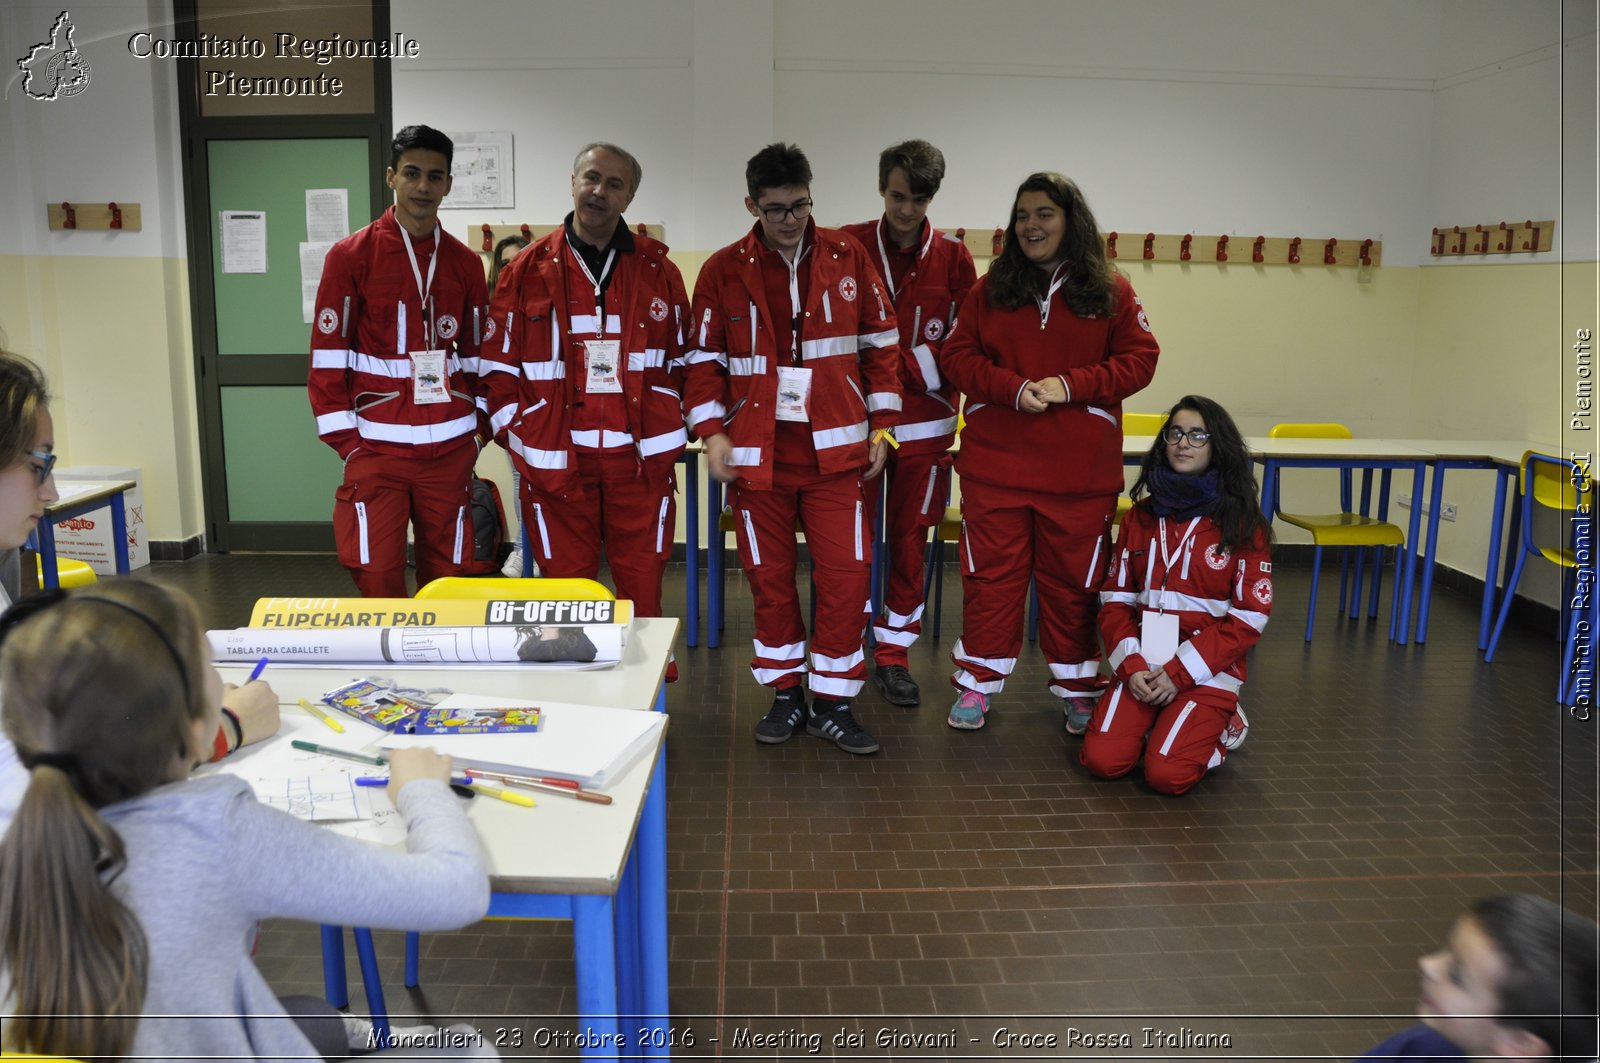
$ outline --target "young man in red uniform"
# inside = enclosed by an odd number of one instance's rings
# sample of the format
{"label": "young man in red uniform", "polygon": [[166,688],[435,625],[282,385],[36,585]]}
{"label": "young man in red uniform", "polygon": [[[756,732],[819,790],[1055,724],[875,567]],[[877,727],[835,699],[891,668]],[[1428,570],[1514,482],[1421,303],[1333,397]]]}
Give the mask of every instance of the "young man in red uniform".
{"label": "young man in red uniform", "polygon": [[487,322],[484,272],[479,256],[440,228],[437,209],[450,190],[453,144],[445,134],[426,126],[407,126],[395,136],[386,181],[395,193],[395,204],[371,225],[335,244],[327,256],[316,302],[308,388],[320,438],[344,459],[344,479],[335,496],[334,525],[339,556],[365,597],[406,597],[405,560],[408,523],[414,526],[417,585],[454,573],[471,558],[472,531],[468,508],[470,477],[488,422],[479,409],[478,355]]}
{"label": "young man in red uniform", "polygon": [[924,140],[910,140],[889,147],[880,154],[878,188],[886,209],[880,220],[844,226],[875,258],[892,299],[900,331],[899,377],[903,393],[902,413],[894,432],[899,447],[890,451],[884,521],[887,530],[888,578],[883,613],[875,619],[875,681],[892,705],[919,705],[920,692],[907,667],[909,649],[920,634],[924,603],[924,560],[928,529],[941,521],[949,489],[950,452],[955,436],[959,396],[938,371],[937,358],[961,304],[976,278],[972,256],[960,239],[932,228],[925,215],[942,182],[946,163],[939,149]]}
{"label": "young man in red uniform", "polygon": [[[855,239],[813,223],[809,163],[799,148],[780,143],[765,147],[748,162],[746,210],[758,220],[748,235],[712,255],[699,273],[693,305],[685,404],[689,426],[703,441],[710,475],[728,484],[739,548],[755,601],[754,675],[777,695],[755,732],[758,742],[783,743],[804,720],[807,732],[858,755],[878,751],[877,741],[855,720],[849,704],[865,682],[864,629],[869,598],[871,537],[862,484],[882,471],[889,443],[879,433],[891,425],[901,406],[894,308],[867,253]],[[812,559],[817,605],[808,665],[805,628],[796,587],[797,516]],[[808,674],[814,702],[808,709],[801,684]]]}
{"label": "young man in red uniform", "polygon": [[661,582],[674,540],[674,464],[687,442],[681,403],[684,329],[689,305],[680,273],[661,242],[630,231],[622,216],[638,189],[643,170],[633,156],[614,144],[585,145],[575,160],[571,182],[574,207],[559,230],[541,238],[517,255],[499,276],[491,313],[502,340],[485,352],[483,363],[493,429],[512,454],[521,478],[521,512],[535,560],[544,576],[593,578],[598,572],[603,543],[618,594],[634,601],[638,615],[661,616]]}

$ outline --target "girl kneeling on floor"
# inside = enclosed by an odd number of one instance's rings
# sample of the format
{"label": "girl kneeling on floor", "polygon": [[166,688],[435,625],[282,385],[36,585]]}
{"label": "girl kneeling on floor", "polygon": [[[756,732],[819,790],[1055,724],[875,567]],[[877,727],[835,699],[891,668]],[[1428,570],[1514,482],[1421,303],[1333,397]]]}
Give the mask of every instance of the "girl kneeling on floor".
{"label": "girl kneeling on floor", "polygon": [[1248,726],[1237,699],[1246,675],[1245,658],[1266,625],[1272,602],[1270,528],[1259,506],[1249,453],[1232,418],[1215,401],[1190,394],[1176,403],[1143,462],[1101,596],[1099,623],[1115,682],[1093,709],[1079,758],[1094,775],[1116,779],[1143,762],[1146,781],[1157,792],[1183,794],[1241,744]]}

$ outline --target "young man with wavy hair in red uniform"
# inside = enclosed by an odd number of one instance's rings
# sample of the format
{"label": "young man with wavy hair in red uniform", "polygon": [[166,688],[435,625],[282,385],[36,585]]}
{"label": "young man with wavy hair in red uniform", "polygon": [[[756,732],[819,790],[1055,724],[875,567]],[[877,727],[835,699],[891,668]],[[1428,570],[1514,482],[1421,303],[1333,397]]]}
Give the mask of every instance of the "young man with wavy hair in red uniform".
{"label": "young man with wavy hair in red uniform", "polygon": [[675,463],[687,441],[682,408],[683,331],[689,311],[684,284],[663,243],[630,231],[622,216],[638,189],[643,171],[633,155],[613,144],[591,143],[577,153],[571,180],[573,207],[560,229],[534,242],[508,263],[496,286],[492,316],[502,338],[483,358],[493,430],[512,455],[521,480],[521,516],[539,572],[546,577],[596,577],[603,545],[618,594],[633,601],[638,615],[661,616],[661,584],[675,537]]}
{"label": "young man with wavy hair in red uniform", "polygon": [[[865,249],[853,238],[813,223],[810,164],[799,148],[778,142],[759,151],[747,164],[745,208],[757,219],[749,234],[710,256],[698,276],[693,306],[685,404],[689,426],[704,442],[709,472],[729,488],[741,558],[755,598],[754,676],[776,693],[771,707],[754,731],[758,742],[783,743],[799,726],[853,754],[875,753],[880,745],[854,718],[850,705],[867,677],[863,641],[870,582],[871,533],[862,484],[882,471],[889,443],[881,435],[901,410],[896,325],[892,304]],[[796,586],[796,518],[805,533],[816,589],[816,619],[807,660],[806,633]],[[801,685],[808,677],[815,703],[808,707]]]}
{"label": "young man with wavy hair in red uniform", "polygon": [[928,530],[942,519],[949,490],[950,451],[955,437],[959,397],[939,373],[936,362],[961,304],[976,279],[973,257],[958,237],[934,229],[925,216],[946,172],[943,152],[925,140],[912,139],[891,146],[880,154],[878,188],[886,209],[880,219],[843,227],[872,254],[892,299],[900,331],[900,378],[904,407],[894,433],[899,446],[891,450],[887,466],[888,485],[883,520],[886,531],[888,575],[883,612],[874,619],[875,657],[874,681],[893,705],[916,706],[921,694],[907,667],[909,649],[920,634],[924,604],[924,561]]}
{"label": "young man with wavy hair in red uniform", "polygon": [[476,457],[489,426],[479,402],[478,354],[488,326],[484,272],[480,257],[440,227],[437,210],[451,187],[452,140],[438,130],[419,125],[402,128],[394,139],[386,181],[395,194],[394,204],[371,225],[335,244],[327,256],[315,306],[308,388],[320,438],[345,460],[343,480],[335,495],[334,526],[339,556],[365,597],[407,597],[405,570],[407,525],[413,525],[418,586],[457,572],[473,551],[468,489]]}
{"label": "young man with wavy hair in red uniform", "polygon": [[1017,661],[1030,575],[1037,583],[1040,617],[1039,644],[1048,661],[1051,693],[1062,699],[1066,716],[1086,718],[1105,682],[1098,674],[1097,599],[1110,550],[1108,532],[1123,483],[1121,403],[1152,380],[1159,350],[1141,305],[1127,279],[1110,266],[1092,214],[1075,184],[1058,173],[1034,173],[1019,185],[1001,253],[974,288],[942,353],[941,373],[966,395],[962,448],[956,464],[962,491],[963,633],[952,652],[958,696],[947,719],[954,729],[978,729]]}

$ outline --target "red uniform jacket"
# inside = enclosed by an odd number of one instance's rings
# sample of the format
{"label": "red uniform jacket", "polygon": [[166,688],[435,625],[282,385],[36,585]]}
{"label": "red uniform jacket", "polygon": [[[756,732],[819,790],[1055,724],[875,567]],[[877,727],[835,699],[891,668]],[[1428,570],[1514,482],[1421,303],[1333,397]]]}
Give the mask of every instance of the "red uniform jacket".
{"label": "red uniform jacket", "polygon": [[[966,395],[965,426],[956,468],[961,478],[1059,495],[1118,495],[1123,489],[1121,406],[1123,399],[1145,387],[1154,375],[1159,348],[1130,283],[1119,274],[1111,316],[1079,317],[1058,293],[1052,299],[1047,323],[1035,303],[1012,309],[989,305],[987,276],[975,284],[960,313],[956,327],[941,353],[940,372]],[[1068,389],[1069,401],[1037,414],[1022,413],[1016,404],[1025,382],[1059,375]]]}
{"label": "red uniform jacket", "polygon": [[[960,395],[938,372],[938,355],[953,328],[957,311],[977,278],[972,256],[960,239],[925,225],[916,263],[893,294],[900,335],[900,380],[903,392],[902,412],[895,429],[901,455],[944,453],[953,446]],[[892,287],[886,250],[887,244],[881,220],[845,226],[842,231],[856,238],[870,254],[876,254],[883,279]]]}
{"label": "red uniform jacket", "polygon": [[1210,516],[1199,517],[1192,536],[1179,548],[1190,522],[1169,518],[1163,523],[1169,566],[1164,562],[1160,542],[1163,524],[1144,501],[1134,506],[1125,518],[1107,579],[1101,590],[1100,628],[1111,666],[1120,681],[1151,667],[1140,651],[1141,614],[1162,604],[1179,618],[1178,654],[1163,666],[1179,692],[1203,685],[1236,693],[1246,678],[1245,654],[1259,639],[1268,621],[1272,600],[1271,558],[1264,537],[1248,549],[1231,552],[1222,547],[1220,529]]}
{"label": "red uniform jacket", "polygon": [[[479,398],[479,346],[488,325],[484,271],[480,257],[440,227],[430,297],[431,313],[425,312],[393,207],[372,224],[335,244],[327,254],[315,306],[308,388],[319,436],[344,459],[359,447],[398,456],[426,458],[459,445],[462,437],[489,431]],[[423,404],[414,403],[410,352],[426,350],[425,322],[433,320],[435,348],[448,350],[449,402]],[[427,255],[420,255],[416,264],[426,285],[429,266]]]}
{"label": "red uniform jacket", "polygon": [[[484,353],[484,378],[496,437],[515,457],[521,474],[543,492],[557,494],[571,489],[576,475],[570,413],[583,370],[582,354],[567,337],[569,285],[590,285],[580,271],[570,271],[560,228],[530,245],[510,262],[498,280],[491,315],[503,338]],[[634,234],[635,251],[618,255],[607,291],[607,315],[620,314],[626,370],[621,376],[629,427],[640,463],[665,476],[687,443],[682,406],[683,329],[689,306],[680,271],[667,257],[667,245],[641,234]]]}
{"label": "red uniform jacket", "polygon": [[[822,473],[844,472],[867,467],[869,432],[892,426],[901,408],[896,323],[892,305],[869,257],[857,241],[839,231],[811,227],[801,267],[810,270],[809,291],[800,329],[801,364],[813,370],[809,414],[818,467]],[[757,490],[771,488],[779,364],[788,364],[790,351],[778,351],[758,259],[760,233],[759,222],[743,239],[712,254],[698,275],[690,325],[688,371],[684,400],[689,427],[702,438],[726,431],[730,436],[742,484]]]}

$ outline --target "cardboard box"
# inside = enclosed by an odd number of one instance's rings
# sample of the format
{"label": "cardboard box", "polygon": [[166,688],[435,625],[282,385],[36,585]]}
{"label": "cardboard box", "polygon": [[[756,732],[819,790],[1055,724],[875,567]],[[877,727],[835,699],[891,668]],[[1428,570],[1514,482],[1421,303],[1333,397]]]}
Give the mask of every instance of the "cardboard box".
{"label": "cardboard box", "polygon": [[[57,468],[54,475],[63,501],[69,501],[75,484],[135,481],[135,486],[123,494],[128,536],[129,570],[149,566],[150,552],[142,486],[142,468],[103,466],[73,466]],[[116,562],[111,539],[112,520],[111,507],[107,506],[58,523],[54,532],[58,556],[86,561],[99,575],[116,575]]]}

